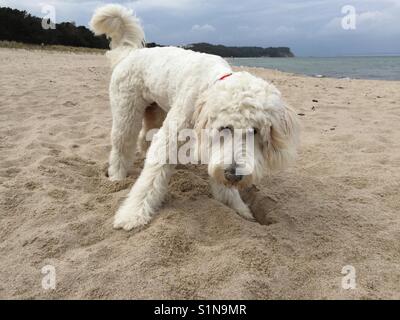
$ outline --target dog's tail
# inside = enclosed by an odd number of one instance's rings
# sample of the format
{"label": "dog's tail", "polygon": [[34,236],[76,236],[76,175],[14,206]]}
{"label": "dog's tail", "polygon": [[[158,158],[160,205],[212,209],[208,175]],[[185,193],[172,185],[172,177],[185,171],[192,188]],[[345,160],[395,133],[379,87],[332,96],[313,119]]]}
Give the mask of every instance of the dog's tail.
{"label": "dog's tail", "polygon": [[112,50],[107,53],[107,56],[111,61],[113,67],[133,49],[141,48],[145,46],[145,40],[144,33],[138,18],[134,16],[132,10],[126,8],[120,5],[114,4],[109,4],[99,8],[95,11],[89,24],[92,31],[97,35],[105,34],[109,38],[111,38],[110,47]]}

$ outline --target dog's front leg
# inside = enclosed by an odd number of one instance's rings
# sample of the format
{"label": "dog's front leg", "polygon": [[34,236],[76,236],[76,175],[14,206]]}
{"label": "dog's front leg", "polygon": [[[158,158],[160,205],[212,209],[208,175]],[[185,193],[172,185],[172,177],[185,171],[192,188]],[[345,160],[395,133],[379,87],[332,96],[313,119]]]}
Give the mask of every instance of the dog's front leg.
{"label": "dog's front leg", "polygon": [[166,194],[170,177],[176,164],[169,156],[177,146],[175,141],[170,141],[173,130],[179,130],[183,128],[187,125],[186,117],[180,109],[176,108],[172,108],[168,114],[161,128],[154,137],[149,149],[145,163],[141,174],[129,193],[127,198],[118,210],[114,220],[114,227],[129,230],[148,223],[161,205]]}
{"label": "dog's front leg", "polygon": [[239,215],[248,220],[255,221],[252,213],[248,206],[242,200],[238,190],[235,188],[229,188],[224,185],[218,183],[214,180],[211,180],[211,190],[213,195],[215,199],[223,203],[231,208],[236,211]]}
{"label": "dog's front leg", "polygon": [[129,193],[127,198],[118,210],[114,220],[114,228],[121,228],[128,230],[147,224],[155,213],[162,203],[168,187],[168,183],[174,167],[172,164],[165,163],[165,159],[155,159],[149,155],[156,155],[166,148],[168,139],[165,133],[163,127],[157,134],[150,147],[142,172]]}

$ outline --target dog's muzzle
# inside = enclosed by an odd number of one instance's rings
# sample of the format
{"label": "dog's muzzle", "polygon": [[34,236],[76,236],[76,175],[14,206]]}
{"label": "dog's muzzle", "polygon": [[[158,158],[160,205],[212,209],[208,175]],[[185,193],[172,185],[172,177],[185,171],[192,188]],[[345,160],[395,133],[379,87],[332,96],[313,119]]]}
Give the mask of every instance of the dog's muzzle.
{"label": "dog's muzzle", "polygon": [[224,176],[226,180],[232,183],[236,183],[242,180],[244,176],[245,175],[237,174],[236,173],[237,169],[236,166],[231,166],[224,170]]}

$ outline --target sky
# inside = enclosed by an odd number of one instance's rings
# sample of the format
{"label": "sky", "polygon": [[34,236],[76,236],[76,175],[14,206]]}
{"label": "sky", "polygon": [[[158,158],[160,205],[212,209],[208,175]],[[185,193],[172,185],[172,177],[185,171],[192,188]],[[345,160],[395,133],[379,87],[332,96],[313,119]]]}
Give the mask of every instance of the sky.
{"label": "sky", "polygon": [[72,0],[0,0],[0,5],[25,10],[34,15],[43,17],[42,9],[47,5],[55,6],[56,22],[73,21],[78,25],[87,26],[94,9],[106,3],[119,3],[133,9],[141,20],[145,31],[147,42],[155,42],[165,45],[181,45],[199,42],[237,46],[289,46],[296,56],[328,56],[400,54],[400,0],[247,0],[243,1],[231,0],[152,0],[121,1]]}

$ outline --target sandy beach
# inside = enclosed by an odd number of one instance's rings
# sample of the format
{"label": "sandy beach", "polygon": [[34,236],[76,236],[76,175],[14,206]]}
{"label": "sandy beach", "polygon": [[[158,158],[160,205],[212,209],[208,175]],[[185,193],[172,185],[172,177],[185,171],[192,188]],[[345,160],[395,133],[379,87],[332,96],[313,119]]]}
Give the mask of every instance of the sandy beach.
{"label": "sandy beach", "polygon": [[[111,117],[108,96],[110,70],[107,59],[99,54],[71,53],[0,49],[0,298],[123,299],[129,298],[162,299],[400,299],[400,82],[320,78],[314,78],[257,68],[245,68],[250,72],[274,83],[298,113],[303,129],[298,160],[290,169],[265,178],[258,187],[265,197],[275,199],[274,207],[256,214],[264,217],[269,224],[263,225],[242,219],[235,212],[211,198],[206,168],[199,166],[179,166],[171,181],[168,197],[157,218],[146,228],[129,232],[113,230],[112,223],[114,213],[136,179],[143,164],[140,159],[136,161],[131,175],[123,182],[110,182],[105,175],[110,142]],[[46,290],[42,286],[42,266],[53,265],[56,272],[56,289]],[[354,267],[356,288],[347,290],[342,288],[342,269],[345,265]]]}

